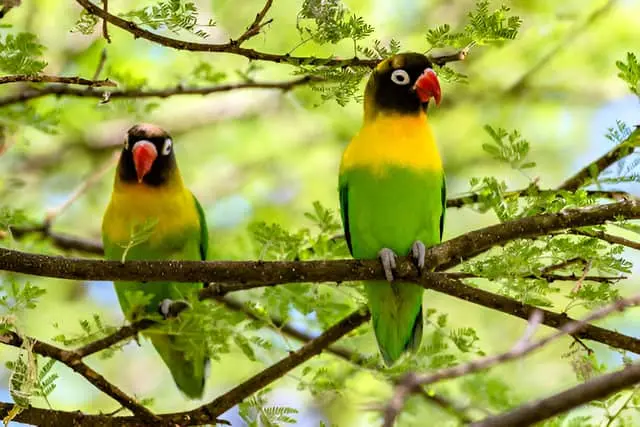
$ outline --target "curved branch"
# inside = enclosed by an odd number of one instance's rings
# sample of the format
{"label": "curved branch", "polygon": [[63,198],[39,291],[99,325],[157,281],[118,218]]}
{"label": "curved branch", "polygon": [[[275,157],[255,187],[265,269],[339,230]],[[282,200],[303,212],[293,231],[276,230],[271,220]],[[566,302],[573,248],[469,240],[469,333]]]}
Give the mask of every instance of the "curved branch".
{"label": "curved branch", "polygon": [[[402,409],[409,394],[417,392],[421,386],[432,384],[441,380],[456,378],[487,369],[499,364],[521,358],[566,335],[574,335],[592,322],[603,318],[614,312],[623,310],[640,304],[640,294],[631,298],[619,300],[595,311],[581,320],[568,322],[556,332],[544,338],[531,342],[531,337],[544,316],[539,310],[532,313],[529,327],[522,339],[515,344],[512,349],[504,353],[475,360],[468,363],[441,369],[429,374],[408,373],[396,386],[394,395],[387,406],[385,413],[385,427],[392,427],[395,419]],[[524,425],[519,422],[511,425]]]}
{"label": "curved branch", "polygon": [[570,389],[566,390],[543,399],[528,403],[511,411],[498,415],[489,417],[469,425],[473,427],[504,427],[532,425],[540,421],[547,419],[594,400],[602,399],[613,393],[640,383],[640,363],[635,363],[620,370],[597,377]]}
{"label": "curved branch", "polygon": [[76,76],[72,77],[38,74],[37,74],[35,75],[14,75],[0,76],[0,84],[19,82],[46,83],[55,83],[81,85],[92,87],[117,87],[116,83],[108,79],[100,80],[92,80]]}
{"label": "curved branch", "polygon": [[[85,364],[81,360],[73,351],[64,350],[43,342],[30,338],[28,339],[33,345],[32,352],[54,359],[64,364],[83,377],[90,383],[128,409],[142,421],[155,425],[159,423],[162,424],[162,420],[122,391],[117,387],[109,382],[101,375]],[[23,338],[13,332],[8,332],[0,335],[0,343],[11,346],[21,348],[24,342]]]}
{"label": "curved branch", "polygon": [[557,188],[560,190],[575,191],[581,187],[589,184],[591,180],[597,178],[600,173],[619,160],[633,153],[634,149],[640,145],[640,128],[636,128],[627,138],[611,150],[589,164],[574,175],[566,180]]}
{"label": "curved branch", "polygon": [[[120,417],[114,417],[110,415],[92,415],[84,414],[79,411],[61,411],[59,410],[30,407],[22,410],[17,415],[13,416],[12,421],[15,421],[41,427],[80,426],[121,427],[145,427],[150,425],[136,416]],[[11,403],[0,402],[0,419],[6,417],[15,408],[15,404]]]}
{"label": "curved branch", "polygon": [[[374,68],[380,60],[376,59],[362,59],[357,57],[345,59],[331,57],[325,58],[292,56],[288,54],[273,54],[240,47],[239,41],[244,41],[248,38],[241,36],[235,40],[231,40],[227,43],[215,44],[183,41],[156,34],[146,30],[132,22],[106,12],[88,0],[75,0],[88,12],[130,33],[136,38],[142,38],[173,49],[203,52],[229,53],[245,57],[251,60],[256,60],[295,65],[345,67],[361,67]],[[439,65],[443,65],[448,62],[461,60],[465,58],[467,52],[456,52],[458,53],[431,57],[431,61]]]}
{"label": "curved branch", "polygon": [[240,402],[290,371],[318,354],[345,335],[369,320],[370,314],[366,311],[356,311],[328,329],[318,337],[308,342],[301,348],[275,364],[257,374],[211,402],[191,411],[167,415],[163,415],[163,419],[168,419],[180,425],[196,425],[208,423]]}
{"label": "curved branch", "polygon": [[273,21],[270,19],[263,23],[266,14],[271,7],[274,0],[267,0],[263,8],[256,16],[254,20],[247,29],[235,42],[238,45],[240,45],[247,40],[259,34],[261,28]]}
{"label": "curved branch", "polygon": [[139,89],[107,91],[86,90],[65,86],[49,86],[39,89],[27,90],[14,95],[10,95],[0,99],[0,108],[17,103],[25,102],[30,100],[52,95],[85,98],[96,98],[101,99],[103,103],[112,99],[133,98],[165,98],[180,95],[204,95],[241,89],[276,89],[287,91],[299,86],[322,80],[312,76],[304,76],[299,78],[281,82],[251,82],[227,84],[196,88],[187,88],[180,86],[174,88],[149,90]]}

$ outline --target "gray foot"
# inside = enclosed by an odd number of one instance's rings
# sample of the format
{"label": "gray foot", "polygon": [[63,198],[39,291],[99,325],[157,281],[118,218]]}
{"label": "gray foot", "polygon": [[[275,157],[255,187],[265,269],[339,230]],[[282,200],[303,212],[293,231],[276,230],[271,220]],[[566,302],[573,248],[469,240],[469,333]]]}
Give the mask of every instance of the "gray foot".
{"label": "gray foot", "polygon": [[426,249],[425,244],[418,240],[413,243],[411,247],[411,256],[415,263],[419,271],[422,272],[424,268],[425,264]]}
{"label": "gray foot", "polygon": [[160,304],[158,310],[161,315],[166,319],[173,318],[177,317],[182,311],[191,307],[186,301],[178,300],[174,301],[169,299],[164,299]]}
{"label": "gray foot", "polygon": [[387,248],[383,248],[378,252],[378,256],[381,262],[387,281],[392,282],[393,280],[393,272],[392,270],[396,268],[396,255],[391,249]]}

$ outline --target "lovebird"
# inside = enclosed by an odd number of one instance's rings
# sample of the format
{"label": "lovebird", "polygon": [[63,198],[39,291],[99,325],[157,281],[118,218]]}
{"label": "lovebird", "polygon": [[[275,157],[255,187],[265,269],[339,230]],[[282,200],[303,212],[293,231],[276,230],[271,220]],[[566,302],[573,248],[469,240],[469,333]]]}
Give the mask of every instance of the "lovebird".
{"label": "lovebird", "polygon": [[369,281],[364,284],[376,339],[385,364],[390,367],[408,350],[417,351],[421,344],[423,325],[422,305],[424,289],[416,284],[393,281],[393,274],[397,254],[411,256],[419,270],[423,270],[426,248],[441,242],[444,222],[446,185],[441,159],[427,117],[427,107],[432,97],[438,105],[441,99],[441,88],[432,64],[426,56],[416,53],[400,53],[380,62],[370,76],[365,90],[364,101],[364,118],[362,127],[346,148],[341,159],[339,181],[339,194],[342,221],[347,244],[352,256],[357,259],[381,259],[387,281]]}
{"label": "lovebird", "polygon": [[[208,247],[208,230],[203,209],[193,194],[184,186],[174,153],[172,137],[162,129],[152,124],[138,124],[128,129],[117,167],[112,194],[102,222],[102,238],[107,260],[206,260]],[[160,313],[164,318],[175,317],[178,312],[190,306],[185,300],[195,297],[203,283],[145,282],[126,282],[121,281],[113,283],[121,307],[127,319],[132,322],[142,314]],[[146,334],[170,371],[177,386],[187,397],[194,399],[202,397],[206,376],[208,357],[187,357],[179,345],[188,342],[179,335],[167,335],[154,330],[153,334]],[[150,300],[144,307],[132,307],[128,293],[142,291]]]}

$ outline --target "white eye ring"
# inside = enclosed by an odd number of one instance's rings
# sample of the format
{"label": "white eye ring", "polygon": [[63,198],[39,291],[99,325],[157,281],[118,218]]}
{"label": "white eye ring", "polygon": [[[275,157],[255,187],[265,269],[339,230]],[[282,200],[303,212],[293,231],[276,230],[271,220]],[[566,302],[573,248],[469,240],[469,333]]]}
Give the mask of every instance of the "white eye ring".
{"label": "white eye ring", "polygon": [[161,153],[162,155],[166,155],[170,154],[172,147],[172,140],[169,138],[167,138],[164,142],[164,144]]}
{"label": "white eye ring", "polygon": [[400,85],[406,85],[410,83],[410,79],[409,75],[406,71],[401,69],[398,69],[393,71],[391,75],[391,79],[395,84]]}

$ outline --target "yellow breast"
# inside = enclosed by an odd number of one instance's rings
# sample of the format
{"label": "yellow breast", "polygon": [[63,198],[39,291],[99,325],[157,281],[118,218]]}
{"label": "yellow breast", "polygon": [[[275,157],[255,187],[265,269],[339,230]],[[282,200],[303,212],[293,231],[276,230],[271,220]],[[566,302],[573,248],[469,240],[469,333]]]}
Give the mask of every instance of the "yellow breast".
{"label": "yellow breast", "polygon": [[367,167],[375,171],[382,171],[385,166],[399,166],[421,170],[434,170],[438,171],[442,169],[442,162],[434,138],[425,113],[417,115],[377,115],[375,119],[365,122],[361,130],[352,140],[343,154],[341,166],[341,171],[359,167]]}
{"label": "yellow breast", "polygon": [[166,237],[182,233],[186,229],[199,227],[199,218],[192,194],[181,185],[162,186],[155,188],[144,185],[116,182],[110,203],[105,213],[103,224],[103,232],[111,241],[125,243],[131,241],[133,227],[142,225],[148,222],[156,222],[147,241],[150,245],[161,244]]}

